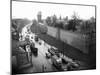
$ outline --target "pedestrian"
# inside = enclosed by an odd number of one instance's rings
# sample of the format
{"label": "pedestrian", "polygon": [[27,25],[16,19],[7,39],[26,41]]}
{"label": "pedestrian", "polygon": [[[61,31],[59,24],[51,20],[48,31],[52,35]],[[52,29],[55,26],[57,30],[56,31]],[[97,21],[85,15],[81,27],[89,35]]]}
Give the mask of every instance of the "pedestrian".
{"label": "pedestrian", "polygon": [[46,66],[44,66],[44,71],[46,71]]}
{"label": "pedestrian", "polygon": [[44,73],[44,65],[42,65],[42,70]]}
{"label": "pedestrian", "polygon": [[46,66],[42,65],[42,71],[45,72],[46,70]]}
{"label": "pedestrian", "polygon": [[46,43],[44,39],[44,46],[46,46]]}

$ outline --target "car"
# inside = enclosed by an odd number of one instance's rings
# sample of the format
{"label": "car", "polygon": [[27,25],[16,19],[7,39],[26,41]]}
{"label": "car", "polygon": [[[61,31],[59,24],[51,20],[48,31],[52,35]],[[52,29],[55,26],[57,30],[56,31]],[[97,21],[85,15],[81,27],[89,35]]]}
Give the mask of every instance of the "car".
{"label": "car", "polygon": [[54,55],[59,53],[59,50],[56,48],[52,47],[48,49],[48,52],[52,54],[50,55]]}
{"label": "car", "polygon": [[76,62],[74,61],[70,59],[72,58],[66,58],[68,59],[62,58],[62,61],[65,65],[66,63],[67,69],[68,71],[73,70],[77,70],[79,68],[79,64]]}
{"label": "car", "polygon": [[27,35],[26,34],[25,41],[30,42],[30,37],[31,36]]}
{"label": "car", "polygon": [[61,58],[56,55],[52,56],[51,59],[52,65],[53,65],[58,69],[60,69],[62,64],[62,62]]}
{"label": "car", "polygon": [[12,39],[15,40],[19,40],[19,33],[17,31],[13,31],[15,32],[12,32]]}
{"label": "car", "polygon": [[20,41],[18,44],[18,46],[22,47],[25,51],[26,49],[26,45],[30,45],[29,42],[25,41]]}
{"label": "car", "polygon": [[38,42],[39,40],[39,38],[36,34],[35,36],[35,41]]}
{"label": "car", "polygon": [[71,62],[70,66],[70,70],[78,70],[79,66],[79,64],[78,63],[73,61],[74,62]]}
{"label": "car", "polygon": [[38,54],[38,48],[35,48],[32,50],[34,55],[37,56]]}
{"label": "car", "polygon": [[46,58],[50,58],[51,56],[52,55],[48,52],[45,53],[46,57]]}
{"label": "car", "polygon": [[66,57],[66,59],[62,57],[61,53],[57,53],[59,54],[56,54],[51,57],[51,61],[54,66],[60,71],[66,71],[77,70],[79,66],[76,62],[72,61],[71,59]]}
{"label": "car", "polygon": [[38,54],[38,48],[36,48],[34,43],[33,42],[30,46],[31,52],[36,55]]}

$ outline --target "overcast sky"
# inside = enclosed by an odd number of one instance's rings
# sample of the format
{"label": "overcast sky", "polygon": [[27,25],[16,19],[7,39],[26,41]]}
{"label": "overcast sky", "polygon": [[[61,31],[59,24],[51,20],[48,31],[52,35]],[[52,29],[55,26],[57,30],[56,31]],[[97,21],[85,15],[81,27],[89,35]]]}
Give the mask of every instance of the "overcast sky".
{"label": "overcast sky", "polygon": [[72,18],[71,17],[73,14],[73,12],[76,12],[78,16],[82,19],[88,19],[93,16],[95,17],[95,7],[89,6],[85,6],[73,5],[69,5],[57,4],[53,4],[41,3],[27,2],[20,2],[12,1],[12,18],[27,18],[32,20],[33,19],[37,19],[37,14],[40,10],[42,13],[42,18],[44,19],[48,16],[53,16],[54,14],[58,17],[61,16],[62,18],[66,16],[68,16],[68,18]]}

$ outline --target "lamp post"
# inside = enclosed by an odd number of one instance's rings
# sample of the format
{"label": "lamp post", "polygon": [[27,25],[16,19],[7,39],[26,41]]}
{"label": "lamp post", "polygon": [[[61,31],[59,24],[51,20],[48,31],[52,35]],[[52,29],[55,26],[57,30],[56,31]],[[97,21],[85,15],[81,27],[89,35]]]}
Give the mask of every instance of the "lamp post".
{"label": "lamp post", "polygon": [[63,42],[63,58],[64,56],[64,40]]}

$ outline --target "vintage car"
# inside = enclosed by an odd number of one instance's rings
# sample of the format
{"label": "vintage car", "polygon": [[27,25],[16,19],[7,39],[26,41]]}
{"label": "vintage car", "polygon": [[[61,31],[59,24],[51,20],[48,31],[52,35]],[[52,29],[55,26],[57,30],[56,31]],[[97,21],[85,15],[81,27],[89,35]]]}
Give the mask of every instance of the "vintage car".
{"label": "vintage car", "polygon": [[13,31],[15,32],[12,32],[12,39],[15,40],[19,40],[19,33],[17,31]]}
{"label": "vintage car", "polygon": [[52,55],[48,52],[45,53],[46,57],[46,58],[50,58],[51,56]]}
{"label": "vintage car", "polygon": [[27,35],[26,34],[25,41],[30,42],[30,37],[31,36]]}
{"label": "vintage car", "polygon": [[[77,70],[79,68],[79,64],[77,62],[75,62],[72,60],[66,57],[66,58],[64,58],[61,56],[61,54],[56,54],[56,55],[54,55],[51,57],[52,64],[55,66],[59,71],[71,71],[71,70]],[[67,58],[67,59],[66,58]]]}
{"label": "vintage car", "polygon": [[19,41],[18,46],[22,47],[25,51],[26,49],[26,45],[30,45],[30,43],[26,41]]}
{"label": "vintage car", "polygon": [[52,47],[48,49],[48,52],[52,54],[50,55],[54,55],[59,53],[59,50],[56,48]]}
{"label": "vintage car", "polygon": [[65,63],[67,63],[67,70],[69,71],[72,70],[70,71],[74,70],[77,70],[79,68],[79,64],[75,61],[74,61],[70,58],[65,57],[67,58],[62,58],[62,62]]}
{"label": "vintage car", "polygon": [[61,58],[56,55],[55,55],[51,57],[51,61],[54,66],[59,69],[61,68],[62,61]]}
{"label": "vintage car", "polygon": [[36,34],[35,36],[35,41],[38,42],[39,40],[39,38]]}
{"label": "vintage car", "polygon": [[38,48],[36,48],[34,43],[31,43],[30,48],[32,53],[36,55],[38,54]]}

